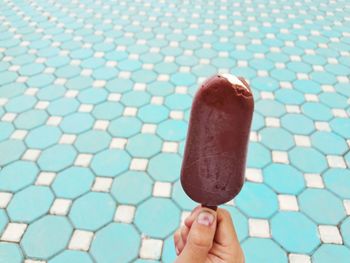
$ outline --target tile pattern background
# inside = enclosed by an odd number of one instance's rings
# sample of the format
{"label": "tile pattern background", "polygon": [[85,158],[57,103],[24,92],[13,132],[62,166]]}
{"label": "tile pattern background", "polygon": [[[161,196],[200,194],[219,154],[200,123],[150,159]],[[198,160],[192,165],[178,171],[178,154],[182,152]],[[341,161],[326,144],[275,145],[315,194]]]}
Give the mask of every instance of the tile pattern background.
{"label": "tile pattern background", "polygon": [[181,1],[65,1],[17,1],[3,0],[0,8],[0,262],[53,262],[172,262],[175,256],[171,235],[195,204],[184,193],[179,182],[179,174],[192,99],[199,83],[216,72],[229,72],[246,77],[254,91],[256,106],[250,141],[246,184],[237,198],[224,206],[231,213],[248,262],[348,262],[350,255],[350,118],[350,3],[345,0],[333,1],[311,0],[287,1]]}

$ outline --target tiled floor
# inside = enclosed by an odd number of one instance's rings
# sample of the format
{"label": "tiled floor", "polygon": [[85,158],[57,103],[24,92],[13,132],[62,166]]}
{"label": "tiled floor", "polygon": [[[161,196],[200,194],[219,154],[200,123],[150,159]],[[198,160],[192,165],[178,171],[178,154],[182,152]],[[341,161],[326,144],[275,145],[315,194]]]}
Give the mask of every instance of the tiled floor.
{"label": "tiled floor", "polygon": [[0,262],[105,262],[172,262],[175,256],[171,235],[195,204],[186,197],[179,182],[179,172],[193,94],[203,79],[217,72],[229,72],[247,77],[254,91],[256,106],[251,136],[246,183],[242,191],[234,201],[225,206],[231,213],[248,262],[341,263],[350,261],[350,82],[350,2],[345,0],[333,1],[252,1],[198,1],[81,1],[73,0],[17,1],[3,0],[0,8]]}

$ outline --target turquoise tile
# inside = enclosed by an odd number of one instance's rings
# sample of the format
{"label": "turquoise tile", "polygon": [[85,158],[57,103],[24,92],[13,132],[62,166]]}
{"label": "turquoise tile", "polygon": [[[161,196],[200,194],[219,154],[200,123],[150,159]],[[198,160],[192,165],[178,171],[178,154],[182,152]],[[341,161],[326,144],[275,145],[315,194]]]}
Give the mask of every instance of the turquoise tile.
{"label": "turquoise tile", "polygon": [[333,116],[331,111],[328,107],[318,103],[314,102],[308,102],[304,104],[301,107],[304,114],[314,120],[319,121],[329,121]]}
{"label": "turquoise tile", "polygon": [[79,103],[76,99],[68,98],[61,98],[59,99],[54,101],[50,103],[47,110],[52,115],[60,116],[64,116],[74,112],[78,109],[79,105]]}
{"label": "turquoise tile", "polygon": [[[12,124],[10,123],[5,122],[1,122],[0,125],[1,134],[0,135],[0,141],[7,139],[12,133],[14,130],[14,128]],[[1,108],[0,110],[1,112]]]}
{"label": "turquoise tile", "polygon": [[277,100],[283,103],[288,104],[295,104],[299,105],[305,102],[303,94],[293,89],[280,89],[276,91],[275,96]]}
{"label": "turquoise tile", "polygon": [[175,63],[161,62],[163,63],[156,64],[154,69],[155,69],[156,72],[160,74],[171,74],[175,73],[178,67]]}
{"label": "turquoise tile", "polygon": [[1,261],[5,263],[19,263],[23,262],[23,254],[22,254],[20,246],[14,243],[0,242],[0,249]]}
{"label": "turquoise tile", "polygon": [[286,69],[275,69],[271,71],[271,76],[276,79],[280,81],[292,81],[296,79],[296,76],[294,72],[290,70]]}
{"label": "turquoise tile", "polygon": [[172,194],[172,198],[178,206],[179,205],[181,209],[187,210],[191,210],[195,208],[198,204],[191,199],[190,198],[184,191],[181,185],[180,180],[178,180],[173,186]]}
{"label": "turquoise tile", "polygon": [[210,65],[204,65],[198,64],[193,67],[192,72],[198,77],[205,77],[210,76],[215,74],[217,70],[216,69],[214,66]]}
{"label": "turquoise tile", "polygon": [[333,244],[324,244],[318,248],[315,252],[312,257],[313,262],[318,263],[323,263],[335,261],[333,260],[336,259],[337,263],[346,263],[350,257],[350,249],[344,246],[337,245]]}
{"label": "turquoise tile", "polygon": [[327,72],[312,72],[310,75],[311,79],[323,85],[332,85],[336,83],[337,81],[336,77],[334,75]]}
{"label": "turquoise tile", "polygon": [[11,83],[4,85],[1,84],[0,87],[0,96],[7,98],[9,98],[17,96],[23,93],[26,88],[27,87],[23,84],[14,82],[16,83]]}
{"label": "turquoise tile", "polygon": [[226,209],[230,214],[232,219],[237,236],[239,241],[241,242],[248,237],[248,220],[236,207],[224,205],[222,208]]}
{"label": "turquoise tile", "polygon": [[75,142],[76,147],[79,152],[92,153],[96,153],[104,149],[108,148],[108,144],[109,145],[112,138],[109,134],[104,132],[104,131],[91,130],[84,133],[80,134],[77,138]]}
{"label": "turquoise tile", "polygon": [[179,86],[188,86],[194,84],[196,80],[195,76],[189,73],[182,73],[178,72],[180,73],[176,73],[171,76],[171,82],[176,85]]}
{"label": "turquoise tile", "polygon": [[[107,223],[112,221],[115,210],[116,203],[110,195],[106,193],[96,192],[90,192],[75,200],[73,203],[69,213],[69,217],[73,224],[76,228],[91,231],[96,231]],[[95,213],[91,213],[92,210]]]}
{"label": "turquoise tile", "polygon": [[132,117],[118,117],[120,118],[114,120],[110,122],[108,129],[112,136],[119,137],[129,137],[138,133],[141,129],[142,123],[139,119]]}
{"label": "turquoise tile", "polygon": [[322,93],[324,94],[320,94],[319,97],[320,101],[325,104],[329,107],[336,108],[347,108],[348,106],[347,99],[348,98],[337,93]]}
{"label": "turquoise tile", "polygon": [[288,132],[284,129],[280,128],[265,128],[260,131],[261,139],[262,143],[264,144],[271,149],[285,151],[291,148],[294,144],[293,136]]}
{"label": "turquoise tile", "polygon": [[302,171],[306,173],[320,173],[326,169],[327,167],[327,162],[325,156],[316,150],[312,148],[304,147],[294,147],[289,153],[289,158],[291,162],[294,166],[298,168]]}
{"label": "turquoise tile", "polygon": [[348,149],[348,147],[345,140],[340,136],[330,132],[329,132],[318,131],[313,134],[312,133],[311,140],[312,144],[318,149],[325,154],[332,155],[341,155],[345,153]]}
{"label": "turquoise tile", "polygon": [[273,163],[270,164],[264,169],[263,174],[265,183],[272,187],[276,192],[284,194],[289,194],[296,195],[302,191],[305,187],[304,179],[302,173],[290,165]]}
{"label": "turquoise tile", "polygon": [[180,222],[180,211],[178,207],[169,199],[161,198],[151,198],[146,201],[137,207],[134,220],[135,224],[140,230],[144,234],[151,237],[158,238],[164,238],[174,231],[178,226]]}
{"label": "turquoise tile", "polygon": [[0,165],[2,166],[7,164],[18,159],[23,154],[25,150],[25,146],[23,142],[19,140],[15,140],[12,139],[0,142]]}
{"label": "turquoise tile", "polygon": [[38,100],[34,97],[33,96],[21,95],[10,100],[5,106],[6,111],[18,113],[23,112],[32,108],[33,106],[37,101]]}
{"label": "turquoise tile", "polygon": [[173,263],[175,260],[177,256],[175,250],[174,240],[172,236],[171,236],[167,238],[166,238],[163,244],[162,256],[161,257],[162,262],[167,263]]}
{"label": "turquoise tile", "polygon": [[89,129],[93,126],[94,120],[94,119],[90,114],[86,113],[77,112],[65,117],[64,117],[61,123],[60,124],[61,129],[66,133],[80,133],[85,131]]}
{"label": "turquoise tile", "polygon": [[255,105],[255,110],[262,114],[263,116],[276,117],[280,117],[285,113],[285,109],[284,105],[274,100],[259,100]]}
{"label": "turquoise tile", "polygon": [[147,85],[147,91],[153,95],[156,96],[165,96],[170,94],[175,90],[174,85],[168,82],[159,81],[155,81],[150,84]]}
{"label": "turquoise tile", "polygon": [[151,196],[152,192],[153,185],[153,181],[151,179],[147,174],[143,172],[133,171],[129,171],[115,178],[111,188],[111,193],[116,199],[119,203],[126,204],[131,204],[136,205],[147,198]]}
{"label": "turquoise tile", "polygon": [[46,86],[52,84],[55,79],[53,75],[51,75],[40,73],[42,74],[35,75],[28,78],[27,85],[36,87],[41,88]]}
{"label": "turquoise tile", "polygon": [[340,228],[343,239],[343,242],[348,246],[350,246],[350,219],[349,217],[345,219],[342,223]]}
{"label": "turquoise tile", "polygon": [[250,142],[248,147],[247,166],[250,167],[261,168],[265,166],[269,163],[271,162],[271,154],[269,150],[265,148],[262,144],[255,142]]}
{"label": "turquoise tile", "polygon": [[112,102],[108,101],[99,104],[95,106],[92,112],[93,116],[97,119],[107,120],[111,120],[116,118],[120,116],[122,113],[124,109],[124,108],[121,103],[116,102]]}
{"label": "turquoise tile", "polygon": [[350,119],[346,118],[334,118],[334,119],[330,121],[330,125],[333,131],[337,133],[345,138],[350,138]]}
{"label": "turquoise tile", "polygon": [[43,215],[47,213],[53,201],[54,196],[50,188],[43,186],[30,186],[16,193],[11,200],[7,208],[8,215],[12,221],[29,223]]}
{"label": "turquoise tile", "polygon": [[0,209],[0,235],[2,234],[5,229],[5,228],[7,225],[8,221],[9,221],[6,213],[4,209]]}
{"label": "turquoise tile", "polygon": [[192,100],[190,96],[185,94],[173,94],[171,95],[166,97],[165,101],[165,105],[171,109],[172,110],[185,110],[191,107],[191,104]]}
{"label": "turquoise tile", "polygon": [[116,68],[104,66],[102,67],[100,67],[95,70],[94,71],[92,75],[95,79],[106,80],[110,80],[116,77],[117,76],[119,71]]}
{"label": "turquoise tile", "polygon": [[241,191],[234,200],[238,208],[244,213],[250,217],[259,218],[264,218],[268,219],[278,210],[278,206],[277,195],[269,188],[266,185],[249,182],[246,182],[243,187]]}
{"label": "turquoise tile", "polygon": [[28,147],[30,148],[34,148],[43,149],[48,147],[58,142],[61,135],[62,134],[59,128],[52,126],[41,126],[39,127],[31,130],[26,137],[25,141]]}
{"label": "turquoise tile", "polygon": [[142,65],[139,61],[135,60],[130,60],[126,59],[128,60],[124,60],[119,63],[118,66],[121,69],[119,70],[128,71],[135,71],[140,69]]}
{"label": "turquoise tile", "polygon": [[165,107],[161,105],[155,105],[149,104],[140,108],[140,110],[138,112],[138,116],[141,121],[148,123],[158,123],[167,119],[169,114],[169,110]]}
{"label": "turquoise tile", "polygon": [[134,107],[139,107],[149,103],[150,99],[151,96],[146,92],[142,91],[129,91],[131,92],[124,93],[122,97],[121,101],[125,106]]}
{"label": "turquoise tile", "polygon": [[96,69],[97,68],[103,66],[105,64],[105,60],[103,58],[99,58],[91,57],[90,58],[84,59],[81,64],[82,68]]}
{"label": "turquoise tile", "polygon": [[150,83],[156,79],[157,78],[157,74],[154,71],[141,69],[136,71],[132,74],[131,79],[136,82],[145,83]]}
{"label": "turquoise tile", "polygon": [[24,235],[20,244],[23,249],[24,253],[29,257],[41,259],[47,259],[64,249],[68,245],[73,229],[66,217],[48,215],[40,219],[29,225]]}
{"label": "turquoise tile", "polygon": [[78,100],[82,103],[89,104],[98,104],[106,100],[108,94],[106,90],[98,88],[88,88],[81,91],[80,92],[78,96]]}
{"label": "turquoise tile", "polygon": [[251,84],[250,84],[252,88],[263,91],[273,91],[278,89],[279,87],[279,83],[275,79],[268,77],[259,77],[252,79]]}
{"label": "turquoise tile", "polygon": [[91,77],[81,76],[77,76],[73,78],[71,78],[67,81],[65,85],[68,89],[77,90],[83,90],[92,86],[93,82],[93,80]]}
{"label": "turquoise tile", "polygon": [[288,63],[287,67],[291,70],[296,73],[308,73],[312,71],[312,67],[308,64],[303,62],[292,62]]}
{"label": "turquoise tile", "polygon": [[249,61],[249,65],[256,70],[264,70],[269,71],[273,69],[274,68],[274,64],[268,60],[264,59],[252,59],[250,60]]}
{"label": "turquoise tile", "polygon": [[137,260],[133,262],[138,263],[159,263],[160,261],[151,260],[143,259],[137,259]]}
{"label": "turquoise tile", "polygon": [[119,262],[121,263],[125,262],[129,262],[137,257],[139,248],[141,242],[140,237],[134,226],[127,224],[123,224],[111,223],[97,232],[90,249],[92,255],[98,262],[105,263]]}
{"label": "turquoise tile", "polygon": [[307,93],[316,94],[320,92],[321,92],[321,85],[318,83],[314,81],[310,80],[297,80],[293,82],[295,88],[300,91],[304,93]]}
{"label": "turquoise tile", "polygon": [[277,244],[273,241],[269,239],[259,238],[249,238],[242,244],[242,248],[245,256],[245,262],[249,263],[262,262],[273,262],[277,263],[288,262],[287,255],[285,251]]}
{"label": "turquoise tile", "polygon": [[43,64],[31,63],[26,65],[25,65],[20,68],[19,73],[24,76],[30,76],[38,74],[42,72],[45,68]]}
{"label": "turquoise tile", "polygon": [[314,125],[311,119],[308,118],[301,114],[298,114],[291,113],[284,115],[281,119],[281,123],[282,127],[286,128],[286,129],[295,134],[309,135],[313,131],[315,130]]}
{"label": "turquoise tile", "polygon": [[66,66],[60,67],[59,69],[55,71],[55,75],[56,75],[61,78],[71,78],[76,76],[80,73],[81,69],[81,68],[77,66],[68,65]]}
{"label": "turquoise tile", "polygon": [[37,97],[41,100],[48,101],[52,101],[54,100],[62,97],[66,91],[66,90],[63,86],[57,85],[49,85],[39,90],[38,94],[37,92]]}
{"label": "turquoise tile", "polygon": [[27,130],[32,129],[41,125],[45,123],[48,118],[48,113],[47,115],[46,111],[41,110],[33,109],[22,113],[17,116],[14,122],[15,126],[19,129],[25,129]]}
{"label": "turquoise tile", "polygon": [[90,255],[86,252],[74,250],[64,250],[64,251],[55,256],[47,262],[52,263],[65,263],[69,262],[80,263],[93,263],[93,261]]}
{"label": "turquoise tile", "polygon": [[177,120],[166,120],[158,125],[157,133],[159,134],[162,139],[169,141],[179,141],[184,139],[186,135],[187,131],[187,125],[188,124],[183,121]]}
{"label": "turquoise tile", "polygon": [[256,131],[259,130],[265,126],[265,121],[263,116],[256,112],[254,112],[253,115],[253,117],[251,129]]}
{"label": "turquoise tile", "polygon": [[40,168],[44,170],[57,172],[58,171],[67,167],[73,163],[77,154],[77,153],[73,146],[69,145],[58,144],[44,150],[41,154],[37,162]]}
{"label": "turquoise tile", "polygon": [[157,155],[150,159],[148,166],[148,171],[151,176],[157,181],[165,181],[172,182],[176,180],[178,178],[180,174],[181,163],[181,159],[178,154],[168,153],[161,153]]}
{"label": "turquoise tile", "polygon": [[161,148],[162,141],[156,135],[150,134],[139,134],[129,139],[127,144],[126,146],[126,150],[134,157],[146,158],[154,155],[159,152],[160,152]]}
{"label": "turquoise tile", "polygon": [[107,149],[95,155],[91,163],[91,167],[96,174],[100,176],[114,177],[119,174],[127,170],[129,166],[131,159],[129,155],[124,151],[117,149]]}
{"label": "turquoise tile", "polygon": [[319,224],[331,224],[336,225],[346,216],[344,208],[342,203],[340,199],[328,191],[323,189],[306,189],[298,198],[300,207],[302,211]]}
{"label": "turquoise tile", "polygon": [[319,236],[316,224],[303,214],[298,212],[278,212],[271,220],[271,228],[272,236],[283,248],[289,252],[295,253],[308,254],[312,252],[320,243]]}
{"label": "turquoise tile", "polygon": [[68,168],[57,174],[53,183],[52,188],[56,196],[61,198],[65,198],[72,199],[77,197],[89,191],[91,187],[94,180],[94,176],[90,169],[81,167],[73,167]]}

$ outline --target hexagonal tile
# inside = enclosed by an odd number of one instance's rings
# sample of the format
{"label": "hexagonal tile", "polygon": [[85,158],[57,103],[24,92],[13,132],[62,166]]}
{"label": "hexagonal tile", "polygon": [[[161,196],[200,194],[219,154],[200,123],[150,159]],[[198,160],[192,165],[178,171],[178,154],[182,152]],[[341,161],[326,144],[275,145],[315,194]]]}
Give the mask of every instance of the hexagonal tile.
{"label": "hexagonal tile", "polygon": [[47,259],[65,248],[67,245],[73,230],[69,222],[65,217],[48,215],[36,221],[28,227],[25,233],[21,242],[21,245],[26,255],[33,258],[43,259]]}
{"label": "hexagonal tile", "polygon": [[123,224],[111,223],[97,232],[95,237],[91,245],[91,253],[95,259],[99,262],[129,262],[137,257],[140,244],[140,238],[138,233],[133,225]]}
{"label": "hexagonal tile", "polygon": [[278,206],[277,195],[269,188],[266,185],[249,182],[246,182],[243,187],[241,191],[234,200],[239,209],[247,215],[251,217],[258,218],[269,218],[278,210]]}
{"label": "hexagonal tile", "polygon": [[66,169],[59,173],[57,175],[52,185],[52,189],[57,197],[72,199],[70,198],[75,198],[89,191],[91,187],[94,180],[94,176],[90,169],[81,167],[71,167]]}
{"label": "hexagonal tile", "polygon": [[[160,198],[151,198],[143,203],[137,208],[134,221],[136,226],[145,234],[151,237],[160,238],[164,238],[176,229],[180,221],[180,211],[170,199]],[[164,216],[159,216],[161,214]]]}
{"label": "hexagonal tile", "polygon": [[130,154],[134,157],[138,157],[145,158],[150,157],[154,155],[160,151],[162,141],[156,135],[150,134],[139,134],[129,139],[126,148]]}
{"label": "hexagonal tile", "polygon": [[320,243],[318,234],[317,227],[313,222],[304,215],[298,212],[278,212],[271,220],[271,229],[273,238],[285,249],[290,252],[297,253],[311,253]]}
{"label": "hexagonal tile", "polygon": [[114,181],[111,190],[111,194],[115,197],[117,201],[123,204],[137,204],[144,200],[152,194],[152,188],[153,182],[147,174],[143,172],[132,171],[128,171],[114,179]]}
{"label": "hexagonal tile", "polygon": [[334,195],[328,191],[323,189],[306,189],[299,197],[299,204],[302,211],[319,224],[332,224],[337,225],[345,216],[345,211],[341,200]]}
{"label": "hexagonal tile", "polygon": [[115,149],[107,149],[95,155],[92,161],[91,166],[91,167],[94,171],[94,172],[100,176],[105,176],[114,177],[119,174],[127,170],[129,166],[129,164],[131,160],[130,156],[125,152],[121,150]]}
{"label": "hexagonal tile", "polygon": [[0,190],[7,191],[15,192],[28,185],[32,183],[35,179],[38,173],[38,169],[36,165],[32,162],[19,160],[12,163],[4,167],[0,172]]}
{"label": "hexagonal tile", "polygon": [[44,186],[29,186],[23,190],[16,193],[11,200],[7,208],[8,214],[11,220],[21,222],[26,222],[28,223],[47,213],[52,203],[54,198],[53,194],[49,188]]}

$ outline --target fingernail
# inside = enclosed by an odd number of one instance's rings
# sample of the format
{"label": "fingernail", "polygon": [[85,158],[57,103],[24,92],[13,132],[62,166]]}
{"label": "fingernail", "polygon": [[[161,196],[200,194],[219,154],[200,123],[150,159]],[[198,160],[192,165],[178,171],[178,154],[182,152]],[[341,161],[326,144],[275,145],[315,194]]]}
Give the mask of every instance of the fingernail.
{"label": "fingernail", "polygon": [[209,226],[213,223],[214,219],[214,217],[211,213],[207,212],[202,212],[198,215],[197,220],[197,222],[202,225]]}

